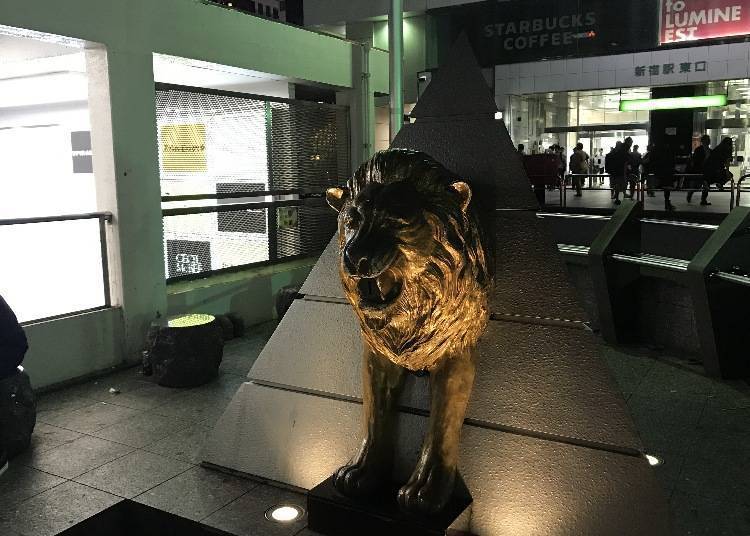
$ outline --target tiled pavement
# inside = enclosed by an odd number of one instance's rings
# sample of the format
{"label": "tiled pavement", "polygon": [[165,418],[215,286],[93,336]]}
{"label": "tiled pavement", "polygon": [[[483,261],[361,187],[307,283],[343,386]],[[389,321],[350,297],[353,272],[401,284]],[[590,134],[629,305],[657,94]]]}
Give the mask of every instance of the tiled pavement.
{"label": "tiled pavement", "polygon": [[[133,369],[40,397],[37,425],[30,450],[12,461],[10,470],[0,481],[0,536],[43,536],[55,534],[127,497],[238,535],[267,536],[314,536],[301,522],[286,526],[270,524],[262,514],[276,503],[289,501],[304,505],[304,496],[200,467],[198,454],[208,432],[243,379],[274,327],[266,324],[227,345],[219,379],[203,387],[181,390],[158,387]],[[647,351],[607,349],[605,358],[626,398],[648,451],[664,461],[656,470],[671,500],[676,535],[750,535],[750,391],[746,382],[719,382],[704,378],[692,364],[656,357]],[[109,387],[120,389],[120,394],[109,394]]]}
{"label": "tiled pavement", "polygon": [[695,536],[750,536],[750,387],[746,381],[718,381],[707,378],[693,362],[671,358],[660,357],[646,350],[608,348],[604,356],[623,393],[647,451],[662,460],[662,464],[656,467],[657,473],[670,499],[675,534]]}

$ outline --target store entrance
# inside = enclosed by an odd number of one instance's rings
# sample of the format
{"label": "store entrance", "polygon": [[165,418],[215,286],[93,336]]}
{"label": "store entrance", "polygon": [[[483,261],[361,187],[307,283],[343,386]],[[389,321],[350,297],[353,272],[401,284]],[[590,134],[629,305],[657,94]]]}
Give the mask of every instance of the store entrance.
{"label": "store entrance", "polygon": [[592,160],[599,156],[603,159],[615,146],[618,141],[622,141],[628,137],[633,138],[633,147],[638,146],[639,153],[646,154],[648,145],[648,131],[645,129],[635,129],[631,130],[612,130],[600,131],[592,133],[587,137],[580,138],[579,141],[584,144],[584,147],[590,149],[590,153]]}

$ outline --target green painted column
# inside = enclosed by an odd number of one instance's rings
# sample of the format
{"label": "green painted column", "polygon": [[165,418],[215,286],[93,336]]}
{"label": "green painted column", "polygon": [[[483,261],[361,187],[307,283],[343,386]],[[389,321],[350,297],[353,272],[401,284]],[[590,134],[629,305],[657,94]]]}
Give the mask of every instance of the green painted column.
{"label": "green painted column", "polygon": [[149,323],[158,315],[166,316],[167,304],[159,176],[153,62],[151,53],[101,49],[87,51],[87,67],[89,75],[89,96],[95,173],[97,177],[97,200],[99,209],[111,211],[115,216],[108,235],[112,299],[113,305],[122,307],[123,323],[123,358],[130,361],[137,359],[145,343]]}
{"label": "green painted column", "polygon": [[404,106],[403,97],[403,62],[404,48],[403,23],[404,19],[403,8],[403,0],[391,0],[391,9],[389,17],[390,92],[390,141],[394,139],[403,125]]}

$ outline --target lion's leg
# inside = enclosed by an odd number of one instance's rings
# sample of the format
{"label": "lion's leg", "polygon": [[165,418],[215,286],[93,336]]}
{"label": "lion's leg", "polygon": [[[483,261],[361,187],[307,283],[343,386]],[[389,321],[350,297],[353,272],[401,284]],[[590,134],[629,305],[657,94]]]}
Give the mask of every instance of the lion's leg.
{"label": "lion's leg", "polygon": [[364,438],[358,454],[349,464],[340,468],[334,475],[334,484],[339,491],[347,495],[355,496],[368,494],[378,488],[382,481],[390,478],[393,455],[395,428],[395,414],[394,409],[403,381],[404,369],[375,352],[366,345],[363,360],[363,414]]}
{"label": "lion's leg", "polygon": [[432,513],[439,511],[445,506],[453,491],[458,460],[460,433],[475,377],[476,361],[474,349],[464,355],[448,356],[438,368],[431,372],[430,382],[431,398],[431,409],[428,432],[424,441],[419,461],[408,483],[401,488],[398,495],[398,502],[402,509],[413,512]]}

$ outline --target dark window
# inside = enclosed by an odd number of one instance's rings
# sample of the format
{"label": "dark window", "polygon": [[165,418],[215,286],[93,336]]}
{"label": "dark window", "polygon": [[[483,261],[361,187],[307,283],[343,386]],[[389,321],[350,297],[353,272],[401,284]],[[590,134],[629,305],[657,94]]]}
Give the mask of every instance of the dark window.
{"label": "dark window", "polygon": [[255,13],[256,11],[256,7],[255,2],[256,1],[252,0],[249,3],[249,10],[251,13]]}
{"label": "dark window", "polygon": [[265,8],[265,12],[266,16],[270,18],[271,16],[271,10],[270,6],[266,5]]}
{"label": "dark window", "polygon": [[275,19],[279,19],[279,10],[277,8],[273,8],[273,18]]}
{"label": "dark window", "polygon": [[281,11],[285,11],[286,9],[286,2],[285,0],[281,0],[279,4],[279,10]]}
{"label": "dark window", "polygon": [[262,16],[263,14],[263,4],[259,2],[258,5],[258,11],[257,9],[258,14]]}

